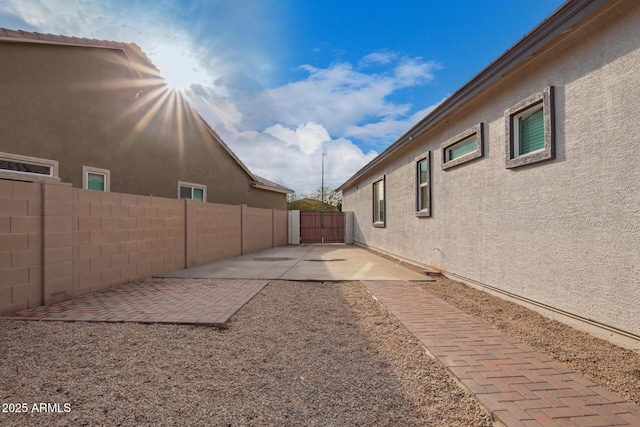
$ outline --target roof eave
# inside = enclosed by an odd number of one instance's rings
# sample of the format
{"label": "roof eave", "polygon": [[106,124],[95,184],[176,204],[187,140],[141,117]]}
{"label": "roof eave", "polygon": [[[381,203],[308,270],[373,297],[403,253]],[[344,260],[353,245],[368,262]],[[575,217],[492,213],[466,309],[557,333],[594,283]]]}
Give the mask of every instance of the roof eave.
{"label": "roof eave", "polygon": [[[589,15],[606,3],[608,0],[568,0],[550,16],[542,22],[467,83],[440,104],[431,112],[372,160],[336,189],[336,191],[341,191],[352,186],[358,179],[399,150],[403,148],[419,135],[432,128],[445,117],[509,72],[517,67],[530,57],[563,34],[567,32]],[[618,2],[610,2],[611,6]]]}
{"label": "roof eave", "polygon": [[280,188],[263,185],[255,181],[252,181],[250,185],[255,188],[275,192],[286,194],[293,194],[294,192],[293,190],[285,188]]}
{"label": "roof eave", "polygon": [[[129,62],[130,67],[139,78],[143,76],[139,68],[134,65],[134,61],[145,67],[147,73],[151,72],[154,77],[161,78],[157,68],[140,48],[134,43],[117,42],[106,40],[91,39],[67,36],[48,34],[44,34],[37,32],[30,32],[19,30],[12,30],[4,28],[0,28],[0,41],[12,43],[26,43],[52,45],[71,47],[78,47],[117,50],[122,52],[125,57]],[[138,57],[142,62],[136,60],[132,57]]]}

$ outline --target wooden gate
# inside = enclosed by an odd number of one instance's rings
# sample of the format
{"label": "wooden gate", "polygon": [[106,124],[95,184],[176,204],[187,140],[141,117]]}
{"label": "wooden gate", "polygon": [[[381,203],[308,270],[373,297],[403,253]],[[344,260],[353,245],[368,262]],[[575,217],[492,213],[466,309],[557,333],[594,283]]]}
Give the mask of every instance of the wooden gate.
{"label": "wooden gate", "polygon": [[345,243],[345,217],[343,212],[300,212],[300,237],[301,243]]}

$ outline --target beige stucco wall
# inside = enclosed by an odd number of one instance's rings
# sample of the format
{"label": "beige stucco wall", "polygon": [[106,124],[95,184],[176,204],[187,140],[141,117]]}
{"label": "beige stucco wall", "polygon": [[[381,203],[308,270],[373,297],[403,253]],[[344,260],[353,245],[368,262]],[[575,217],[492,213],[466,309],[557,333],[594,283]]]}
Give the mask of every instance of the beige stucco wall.
{"label": "beige stucco wall", "polygon": [[286,210],[286,195],[250,187],[251,178],[220,144],[216,142],[183,99],[174,92],[169,92],[155,80],[140,77],[132,70],[130,61],[121,50],[113,49],[0,41],[0,151],[58,161],[60,178],[78,188],[82,188],[82,166],[111,170],[111,191],[168,198],[178,198],[178,181],[206,185],[209,202],[228,204],[246,204],[250,206]]}
{"label": "beige stucco wall", "polygon": [[[439,268],[475,283],[487,285],[584,318],[640,336],[640,149],[640,124],[635,117],[640,105],[640,4],[625,0],[585,27],[563,36],[562,41],[528,61],[519,69],[504,77],[431,130],[417,138],[408,146],[344,192],[344,210],[355,212],[355,241],[427,265]],[[514,169],[505,169],[505,109],[551,85],[555,87],[557,159]],[[480,122],[485,124],[485,157],[445,171],[441,169],[441,143]],[[432,218],[415,217],[415,157],[428,150],[432,150]],[[386,228],[374,228],[371,223],[371,183],[385,173],[386,177],[387,219]]]}

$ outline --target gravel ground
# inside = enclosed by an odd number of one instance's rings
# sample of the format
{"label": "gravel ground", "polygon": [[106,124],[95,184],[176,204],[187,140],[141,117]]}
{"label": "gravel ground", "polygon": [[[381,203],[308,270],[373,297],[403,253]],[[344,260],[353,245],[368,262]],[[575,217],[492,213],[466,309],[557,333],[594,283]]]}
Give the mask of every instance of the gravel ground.
{"label": "gravel ground", "polygon": [[26,403],[30,413],[34,403],[60,403],[59,410],[71,409],[68,413],[0,414],[0,425],[102,425],[323,426],[490,426],[490,420],[477,401],[455,384],[438,362],[429,358],[410,333],[372,299],[360,283],[307,283],[276,281],[271,283],[235,316],[226,331],[200,326],[40,322],[32,321],[0,321],[0,404]]}
{"label": "gravel ground", "polygon": [[[587,378],[633,403],[640,406],[640,354],[613,344],[554,320],[550,319],[524,307],[489,294],[469,287],[461,283],[442,276],[431,276],[436,279],[435,283],[426,282],[423,286],[429,291],[466,312],[485,321],[497,328],[581,374]],[[394,261],[414,271],[422,273],[424,268],[402,262],[377,252],[371,251],[377,255]]]}

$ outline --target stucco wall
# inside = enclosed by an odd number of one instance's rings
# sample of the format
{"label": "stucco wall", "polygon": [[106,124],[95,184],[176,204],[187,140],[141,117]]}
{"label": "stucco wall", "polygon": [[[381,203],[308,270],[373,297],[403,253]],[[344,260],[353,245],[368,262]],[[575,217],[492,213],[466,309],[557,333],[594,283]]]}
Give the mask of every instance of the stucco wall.
{"label": "stucco wall", "polygon": [[[563,36],[561,41],[527,61],[524,66],[497,81],[492,86],[399,152],[353,186],[344,191],[344,209],[355,213],[355,241],[449,272],[466,279],[493,287],[640,336],[640,178],[640,126],[635,114],[640,108],[640,8],[636,2],[624,1],[584,27]],[[513,169],[505,169],[505,109],[551,85],[555,87],[557,159]],[[442,171],[440,143],[480,122],[485,124],[485,157]],[[415,217],[415,156],[432,150],[432,218]],[[386,177],[387,219],[386,228],[374,228],[371,223],[371,184],[384,173]]]}
{"label": "stucco wall", "polygon": [[250,187],[251,178],[209,132],[178,92],[169,92],[155,80],[140,77],[132,70],[130,61],[119,49],[111,49],[0,41],[0,126],[0,152],[4,152],[59,161],[60,178],[78,188],[82,188],[82,166],[111,170],[111,191],[176,199],[178,195],[178,181],[206,185],[208,202],[245,205],[286,210],[286,195]]}

